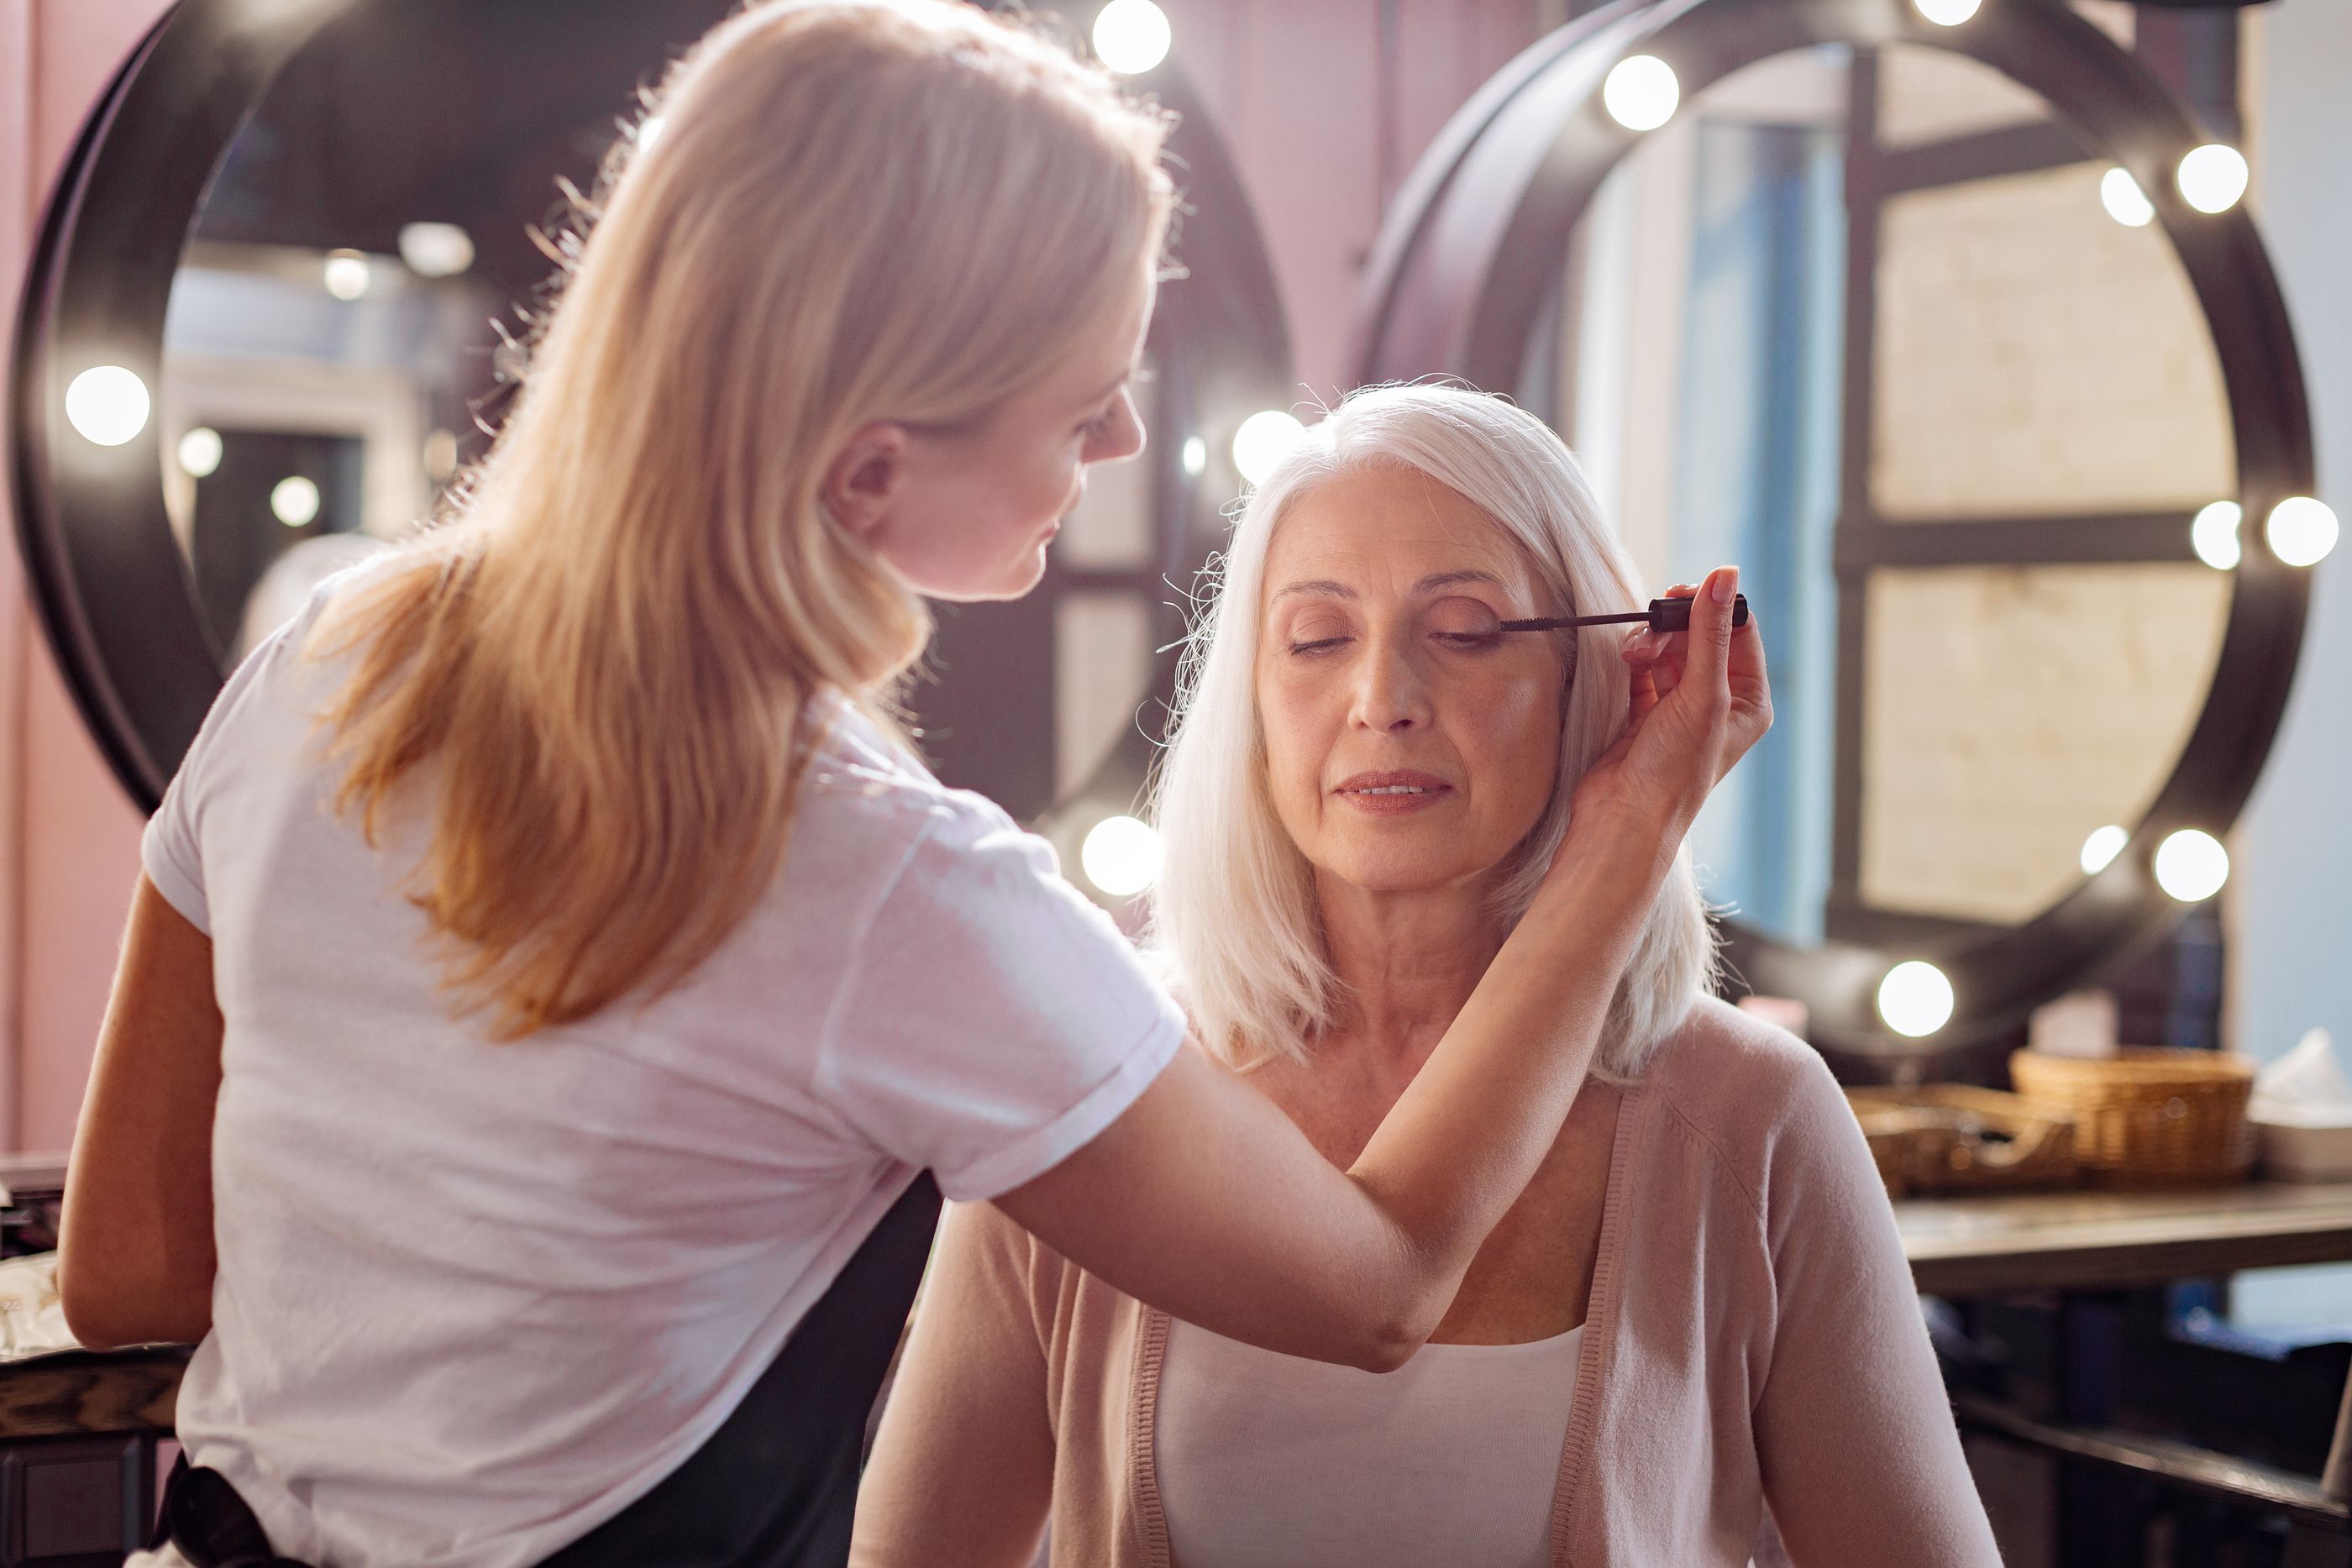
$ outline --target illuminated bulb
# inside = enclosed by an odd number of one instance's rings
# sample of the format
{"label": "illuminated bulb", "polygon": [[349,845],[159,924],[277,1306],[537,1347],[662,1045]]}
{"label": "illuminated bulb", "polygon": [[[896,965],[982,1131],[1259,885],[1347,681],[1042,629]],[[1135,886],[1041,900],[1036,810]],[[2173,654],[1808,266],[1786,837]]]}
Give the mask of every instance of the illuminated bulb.
{"label": "illuminated bulb", "polygon": [[1186,438],[1181,446],[1181,466],[1186,474],[1197,477],[1205,472],[1208,457],[1208,446],[1204,439],[1196,435]]}
{"label": "illuminated bulb", "polygon": [[1233,455],[1235,466],[1245,482],[1254,486],[1264,481],[1303,433],[1304,426],[1296,417],[1285,411],[1270,410],[1253,414],[1241,424],[1234,439]]}
{"label": "illuminated bulb", "polygon": [[1972,18],[1980,8],[1980,0],[1913,0],[1916,10],[1927,21],[1941,26],[1956,26]]}
{"label": "illuminated bulb", "polygon": [[1948,1023],[1955,1009],[1955,995],[1949,980],[1938,967],[1926,961],[1911,960],[1897,965],[1884,977],[1877,994],[1877,1008],[1882,1019],[1897,1033],[1916,1039],[1932,1034]]}
{"label": "illuminated bulb", "polygon": [[1664,125],[1671,119],[1679,102],[1679,82],[1670,65],[1654,56],[1635,56],[1618,62],[1605,79],[1602,91],[1603,105],[1613,120],[1630,131],[1647,131]]}
{"label": "illuminated bulb", "polygon": [[1168,16],[1153,0],[1111,0],[1097,13],[1090,33],[1096,55],[1110,70],[1124,75],[1140,75],[1157,67],[1169,54],[1173,37]]}
{"label": "illuminated bulb", "polygon": [[2235,149],[2223,143],[2208,143],[2185,153],[2177,170],[2177,183],[2182,198],[2199,211],[2215,214],[2229,210],[2242,198],[2249,183],[2249,169],[2245,158]]}
{"label": "illuminated bulb", "polygon": [[476,257],[476,246],[467,230],[452,223],[419,222],[404,225],[398,233],[398,250],[407,267],[423,277],[436,278],[457,276],[471,268]]}
{"label": "illuminated bulb", "polygon": [[315,520],[320,511],[321,498],[318,486],[309,478],[297,476],[282,479],[273,488],[270,498],[271,509],[279,521],[289,528],[301,528]]}
{"label": "illuminated bulb", "polygon": [[666,129],[666,116],[656,114],[648,116],[638,124],[635,137],[637,152],[641,154],[649,151],[659,139]]}
{"label": "illuminated bulb", "polygon": [[2086,839],[2080,852],[2080,866],[2085,875],[2096,875],[2113,862],[2128,842],[2129,835],[2126,830],[2118,825],[2109,824],[2095,830]]}
{"label": "illuminated bulb", "polygon": [[328,293],[337,299],[347,302],[358,300],[367,293],[370,286],[370,269],[366,257],[358,251],[345,249],[330,252],[323,267],[323,283]]}
{"label": "illuminated bulb", "polygon": [[2108,214],[2117,222],[2128,227],[2141,227],[2150,224],[2156,215],[2154,207],[2129,172],[2118,166],[2109,168],[2102,177],[2100,187],[2101,201]]}
{"label": "illuminated bulb", "polygon": [[2197,513],[2191,524],[2192,549],[2202,562],[2218,570],[2232,570],[2240,562],[2242,555],[2239,534],[2243,512],[2237,502],[2221,500],[2209,504]]}
{"label": "illuminated bulb", "polygon": [[1161,865],[1162,848],[1160,835],[1150,826],[1131,816],[1113,815],[1103,820],[1088,831],[1081,849],[1081,864],[1089,882],[1108,894],[1122,897],[1139,894],[1155,883]]}
{"label": "illuminated bulb", "polygon": [[208,477],[217,471],[225,454],[224,441],[218,432],[209,427],[196,426],[185,432],[178,444],[176,454],[179,465],[189,476],[199,479]]}
{"label": "illuminated bulb", "polygon": [[2226,850],[2216,838],[2200,830],[2187,829],[2171,833],[2158,847],[2153,863],[2158,883],[2168,895],[2183,903],[2200,903],[2216,894],[2227,880],[2230,867]]}
{"label": "illuminated bulb", "polygon": [[68,386],[65,399],[65,411],[69,423],[83,436],[97,445],[111,447],[126,444],[144,429],[152,407],[149,391],[137,373],[119,366],[100,366],[80,372]]}
{"label": "illuminated bulb", "polygon": [[2291,567],[2309,567],[2325,559],[2336,544],[2340,530],[2336,516],[2326,504],[2311,497],[2294,497],[2280,502],[2268,516],[2264,533],[2273,555]]}

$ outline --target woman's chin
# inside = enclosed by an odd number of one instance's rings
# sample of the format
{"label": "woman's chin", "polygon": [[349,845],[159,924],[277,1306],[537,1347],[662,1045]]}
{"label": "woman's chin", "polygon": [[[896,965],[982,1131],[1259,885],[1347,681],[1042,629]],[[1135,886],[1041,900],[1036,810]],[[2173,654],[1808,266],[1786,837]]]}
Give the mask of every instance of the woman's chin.
{"label": "woman's chin", "polygon": [[1039,584],[1046,570],[1049,537],[993,572],[973,573],[945,587],[920,585],[926,597],[948,602],[994,602],[1013,601],[1024,597]]}
{"label": "woman's chin", "polygon": [[1387,897],[1436,894],[1450,889],[1466,890],[1477,880],[1475,873],[1457,863],[1372,854],[1360,857],[1342,857],[1339,863],[1321,867],[1324,875],[1360,894]]}

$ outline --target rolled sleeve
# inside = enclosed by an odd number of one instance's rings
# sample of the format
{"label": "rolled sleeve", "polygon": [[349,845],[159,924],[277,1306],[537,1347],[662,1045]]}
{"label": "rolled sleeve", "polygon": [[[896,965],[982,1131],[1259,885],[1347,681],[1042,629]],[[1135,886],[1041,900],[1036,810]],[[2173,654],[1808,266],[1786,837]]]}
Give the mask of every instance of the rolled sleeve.
{"label": "rolled sleeve", "polygon": [[1185,1037],[1181,1011],[1151,980],[1118,927],[1061,878],[1052,848],[980,801],[960,798],[936,813],[917,840],[857,948],[821,1045],[817,1086],[844,1115],[888,1155],[931,1170],[946,1197],[963,1202],[992,1197],[1051,1169],[1119,1117],[1167,1064]]}

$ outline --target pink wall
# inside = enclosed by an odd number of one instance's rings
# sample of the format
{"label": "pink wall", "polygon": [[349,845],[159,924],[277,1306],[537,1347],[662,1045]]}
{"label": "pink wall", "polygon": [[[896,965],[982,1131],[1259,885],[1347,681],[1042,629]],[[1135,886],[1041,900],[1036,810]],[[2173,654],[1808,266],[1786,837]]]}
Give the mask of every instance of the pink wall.
{"label": "pink wall", "polygon": [[[19,561],[11,549],[0,554],[0,1141],[14,1148],[59,1148],[69,1141],[137,867],[139,816],[87,738],[25,600]],[[14,302],[45,191],[89,108],[122,57],[164,7],[163,0],[14,0],[0,6],[0,294]]]}
{"label": "pink wall", "polygon": [[[69,1143],[137,868],[138,815],[87,738],[26,602],[16,551],[0,548],[0,1147],[53,1149]],[[1266,234],[1296,342],[1301,398],[1329,399],[1343,390],[1343,354],[1358,273],[1380,220],[1377,0],[1164,0],[1175,27],[1177,58],[1194,78],[1235,155]],[[0,0],[0,298],[15,300],[44,194],[90,103],[167,0]],[[1402,70],[1392,138],[1399,176],[1464,97],[1533,37],[1537,7],[1525,0],[1399,0]]]}
{"label": "pink wall", "polygon": [[[1383,194],[1379,186],[1381,134],[1378,0],[1160,0],[1173,23],[1173,56],[1202,92],[1235,158],[1265,231],[1291,328],[1302,398],[1328,401],[1343,391],[1348,332],[1361,266],[1377,231]],[[1394,176],[1401,179],[1448,117],[1485,80],[1535,37],[1538,7],[1526,0],[1398,0],[1399,57]]]}

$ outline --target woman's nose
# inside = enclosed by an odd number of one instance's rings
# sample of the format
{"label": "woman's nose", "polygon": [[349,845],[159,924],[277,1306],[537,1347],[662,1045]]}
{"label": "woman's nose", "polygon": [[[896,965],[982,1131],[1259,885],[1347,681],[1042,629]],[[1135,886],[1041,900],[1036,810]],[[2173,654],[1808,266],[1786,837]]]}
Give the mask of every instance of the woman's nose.
{"label": "woman's nose", "polygon": [[1087,463],[1113,462],[1133,457],[1144,449],[1147,438],[1130,392],[1123,391],[1119,395],[1111,418],[1098,435],[1091,441],[1082,458]]}
{"label": "woman's nose", "polygon": [[1393,641],[1376,636],[1370,640],[1358,672],[1355,720],[1362,727],[1384,732],[1402,732],[1426,726],[1430,721],[1428,687],[1414,659],[1401,639]]}

